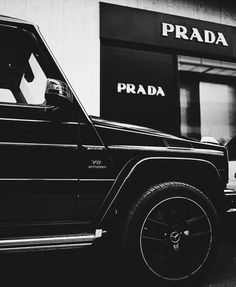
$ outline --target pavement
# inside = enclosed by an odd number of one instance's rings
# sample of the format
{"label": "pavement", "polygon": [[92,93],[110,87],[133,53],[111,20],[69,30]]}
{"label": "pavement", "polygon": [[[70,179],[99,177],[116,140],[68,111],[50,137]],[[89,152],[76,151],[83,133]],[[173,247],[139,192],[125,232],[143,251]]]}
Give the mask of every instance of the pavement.
{"label": "pavement", "polygon": [[[122,285],[115,283],[122,282],[123,287],[131,285],[122,276],[117,266],[114,256],[107,250],[97,247],[93,247],[87,250],[81,249],[41,252],[17,253],[0,255],[0,278],[1,286],[53,286],[73,286],[73,285],[90,287],[95,286],[115,286]],[[218,257],[211,269],[201,282],[197,282],[197,287],[236,287],[236,214],[231,214],[227,219],[222,229],[221,242],[221,246]]]}
{"label": "pavement", "polygon": [[228,215],[221,229],[221,244],[219,252],[218,257],[215,262],[211,269],[203,280],[202,285],[199,282],[199,286],[204,287],[236,287],[236,214],[235,212]]}

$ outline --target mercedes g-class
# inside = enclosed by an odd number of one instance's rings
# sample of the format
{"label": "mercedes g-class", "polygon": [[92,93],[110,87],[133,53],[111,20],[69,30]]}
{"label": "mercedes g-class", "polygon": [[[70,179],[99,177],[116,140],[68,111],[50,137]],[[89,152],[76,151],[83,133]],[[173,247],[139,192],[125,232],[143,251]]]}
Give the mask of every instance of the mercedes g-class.
{"label": "mercedes g-class", "polygon": [[208,144],[159,132],[153,129],[116,122],[88,115],[82,106],[71,86],[50,51],[37,26],[22,20],[0,16],[0,36],[2,40],[0,47],[0,183],[0,252],[55,249],[60,248],[87,247],[104,238],[114,239],[115,248],[119,248],[122,260],[136,275],[152,277],[163,284],[181,284],[199,276],[211,263],[216,253],[219,241],[219,220],[228,208],[225,191],[228,178],[228,165],[227,150],[219,145]]}

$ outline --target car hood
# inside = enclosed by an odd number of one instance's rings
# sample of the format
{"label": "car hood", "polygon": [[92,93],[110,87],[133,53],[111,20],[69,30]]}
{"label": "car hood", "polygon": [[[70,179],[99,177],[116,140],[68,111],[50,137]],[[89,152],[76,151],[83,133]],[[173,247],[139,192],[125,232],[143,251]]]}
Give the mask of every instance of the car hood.
{"label": "car hood", "polygon": [[124,131],[135,132],[143,133],[152,135],[156,135],[165,137],[170,138],[179,138],[176,136],[172,135],[150,128],[142,126],[131,124],[114,121],[103,119],[99,117],[91,116],[90,117],[93,123],[97,126],[101,126],[110,128],[119,129]]}
{"label": "car hood", "polygon": [[211,162],[218,170],[226,183],[228,174],[228,162],[227,151],[225,147],[219,145],[203,143],[199,141],[168,134],[153,129],[140,126],[116,122],[95,117],[91,117],[92,122],[104,145],[118,170],[122,169],[124,165],[132,160],[138,161],[142,158],[172,157],[179,158],[185,158]]}
{"label": "car hood", "polygon": [[216,150],[222,150],[221,146],[210,144],[205,144],[193,139],[173,135],[150,128],[142,126],[124,123],[113,121],[108,120],[97,117],[91,116],[91,120],[99,133],[102,139],[106,145],[115,145],[150,146],[160,146],[182,148],[198,148]]}

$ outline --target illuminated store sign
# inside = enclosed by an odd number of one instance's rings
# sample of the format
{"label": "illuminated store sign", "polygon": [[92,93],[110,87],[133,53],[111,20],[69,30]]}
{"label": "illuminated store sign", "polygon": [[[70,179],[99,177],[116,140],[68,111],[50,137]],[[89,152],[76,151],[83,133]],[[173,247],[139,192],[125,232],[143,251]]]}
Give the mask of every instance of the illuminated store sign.
{"label": "illuminated store sign", "polygon": [[149,45],[152,47],[166,48],[183,53],[188,52],[195,52],[199,54],[210,56],[236,57],[236,27],[208,21],[204,21],[196,19],[174,15],[161,13],[139,9],[104,3],[100,3],[101,18],[100,25],[100,35],[101,39],[117,40],[121,42],[136,44]]}
{"label": "illuminated store sign", "polygon": [[181,25],[174,25],[170,23],[162,23],[162,36],[167,37],[172,33],[173,33],[175,38],[178,39],[188,40],[191,41],[195,40],[199,42],[218,45],[229,46],[227,42],[223,33],[221,32],[214,32],[209,30],[205,30],[205,29],[201,31],[197,28],[194,27],[189,29],[185,26]]}
{"label": "illuminated store sign", "polygon": [[156,86],[149,85],[145,87],[144,85],[138,84],[138,85],[127,83],[118,83],[117,86],[117,92],[120,93],[124,92],[128,94],[146,95],[155,96],[165,96],[165,94],[163,88],[160,86],[154,87]]}

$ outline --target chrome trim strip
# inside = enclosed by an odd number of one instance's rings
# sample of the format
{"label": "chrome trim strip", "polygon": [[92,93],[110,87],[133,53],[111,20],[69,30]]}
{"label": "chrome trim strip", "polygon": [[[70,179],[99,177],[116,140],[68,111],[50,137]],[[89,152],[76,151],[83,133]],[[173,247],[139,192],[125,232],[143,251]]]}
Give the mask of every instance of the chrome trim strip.
{"label": "chrome trim strip", "polygon": [[107,149],[103,146],[93,145],[82,145],[82,147],[86,148],[88,150],[104,150]]}
{"label": "chrome trim strip", "polygon": [[83,242],[89,242],[93,240],[94,240],[95,236],[93,235],[88,235],[84,236],[59,236],[40,238],[30,238],[12,239],[0,240],[0,247],[4,247],[4,246],[8,247],[19,246],[27,246],[38,245],[57,244],[61,243],[63,244],[68,243],[72,244],[74,241],[74,243]]}
{"label": "chrome trim strip", "polygon": [[13,103],[1,102],[0,105],[0,107],[12,107],[23,108],[21,107],[25,108],[38,109],[44,109],[42,108],[47,109],[51,107],[51,106],[40,104],[32,105],[34,104],[20,103]]}
{"label": "chrome trim strip", "polygon": [[60,147],[65,148],[69,147],[73,148],[77,148],[79,146],[76,144],[62,144],[52,143],[50,144],[46,143],[48,144],[42,143],[36,143],[20,142],[0,142],[0,145],[17,146],[37,146],[54,147]]}
{"label": "chrome trim strip", "polygon": [[78,181],[78,178],[0,178],[0,181]]}
{"label": "chrome trim strip", "polygon": [[102,181],[100,182],[109,181],[115,181],[115,179],[99,179],[101,178],[96,179],[92,179],[88,178],[89,179],[79,179],[79,181],[86,182],[93,181],[91,182],[95,182]]}
{"label": "chrome trim strip", "polygon": [[102,179],[104,178],[92,179],[88,178],[88,179],[68,178],[0,178],[0,181],[71,181],[88,182],[101,182],[110,181],[112,182],[116,180],[114,179]]}
{"label": "chrome trim strip", "polygon": [[[107,125],[108,126],[97,123],[94,123],[94,126],[98,128],[111,129],[120,131],[125,132],[140,134],[148,136],[152,136],[169,140],[178,140],[179,138],[179,137],[156,131],[157,130],[150,129],[146,127],[142,127],[145,129],[138,129],[141,127],[137,126],[132,127],[132,125],[128,126],[125,126],[127,124],[124,124],[124,126],[116,126],[110,125],[109,124]],[[185,142],[185,141],[183,138],[182,140]],[[187,139],[186,142],[189,142]]]}
{"label": "chrome trim strip", "polygon": [[[32,122],[47,123],[55,123],[51,121],[49,120],[30,119],[26,119],[16,118],[18,119],[14,118],[0,118],[0,121],[9,121],[24,122]],[[69,124],[78,125],[78,122],[59,122],[59,124]]]}
{"label": "chrome trim strip", "polygon": [[109,149],[118,150],[131,150],[150,151],[154,151],[159,152],[157,151],[164,152],[177,152],[182,153],[183,151],[186,152],[195,154],[196,153],[201,154],[205,154],[224,155],[224,152],[222,151],[207,149],[188,148],[176,147],[177,148],[171,147],[172,148],[166,147],[147,146],[146,146],[126,145],[112,145],[108,146]]}
{"label": "chrome trim strip", "polygon": [[0,246],[0,252],[3,253],[8,252],[6,253],[13,252],[18,252],[37,251],[51,250],[66,249],[80,248],[87,247],[92,245],[92,242],[90,242],[88,243],[67,244],[59,244],[34,246],[15,247],[5,247],[1,248]]}
{"label": "chrome trim strip", "polygon": [[43,246],[51,244],[53,245],[58,244],[68,244],[89,243],[102,236],[102,231],[101,229],[97,229],[95,233],[96,234],[82,234],[64,235],[60,235],[49,237],[50,236],[40,237],[26,238],[4,239],[0,239],[0,248],[9,247],[13,247],[34,246]]}
{"label": "chrome trim strip", "polygon": [[129,127],[125,128],[120,127],[122,128],[111,126],[104,126],[100,124],[96,124],[95,122],[94,126],[97,128],[101,128],[110,129],[121,131],[132,133],[147,135],[147,136],[150,135],[158,137],[160,137],[160,134],[155,134],[153,131],[153,133],[149,131],[146,132],[141,130],[130,130],[126,129]]}

